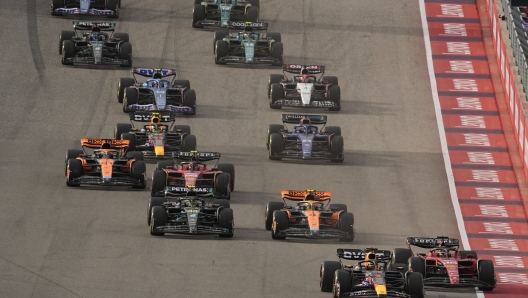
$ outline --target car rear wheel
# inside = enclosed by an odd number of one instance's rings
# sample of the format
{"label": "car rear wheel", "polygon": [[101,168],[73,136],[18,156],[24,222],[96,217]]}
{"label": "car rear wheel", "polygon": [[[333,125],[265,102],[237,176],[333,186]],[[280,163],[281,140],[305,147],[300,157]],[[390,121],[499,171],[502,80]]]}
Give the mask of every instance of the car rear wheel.
{"label": "car rear wheel", "polygon": [[423,298],[424,296],[424,285],[423,278],[422,274],[420,274],[415,272],[411,272],[406,275],[406,286],[407,294],[408,294],[413,297],[419,298]]}
{"label": "car rear wheel", "polygon": [[82,176],[83,170],[82,163],[80,160],[74,159],[69,159],[67,163],[67,168],[66,185],[70,187],[77,187],[81,185],[78,183],[73,182],[75,178],[76,179]]}
{"label": "car rear wheel", "polygon": [[224,208],[220,210],[218,217],[219,217],[218,222],[219,227],[224,229],[228,231],[227,232],[222,234],[219,234],[219,237],[226,238],[232,238],[234,234],[234,225],[233,210],[230,208]]}
{"label": "car rear wheel", "polygon": [[410,257],[408,260],[408,267],[410,271],[420,273],[422,276],[426,277],[425,274],[425,265],[424,260],[418,257]]}
{"label": "car rear wheel", "polygon": [[229,52],[229,46],[227,42],[223,40],[218,40],[217,42],[216,40],[215,51],[215,63],[218,64],[226,64],[226,62],[224,62],[220,61],[221,58],[226,57],[228,56]]}
{"label": "car rear wheel", "polygon": [[270,135],[269,142],[269,146],[268,155],[270,160],[281,160],[282,158],[278,156],[284,149],[284,140],[281,134],[279,133],[273,133]]}
{"label": "car rear wheel", "polygon": [[222,207],[226,208],[230,208],[230,201],[225,199],[213,199],[213,200],[212,204],[221,206]]}
{"label": "car rear wheel", "polygon": [[156,170],[161,170],[165,169],[169,166],[174,166],[174,161],[172,160],[161,160],[163,161],[158,161],[156,165]]}
{"label": "car rear wheel", "polygon": [[269,32],[268,31],[267,36],[269,39],[273,39],[276,42],[281,42],[281,33],[275,32]]}
{"label": "car rear wheel", "polygon": [[183,94],[183,106],[190,107],[192,111],[188,112],[185,112],[182,114],[187,115],[195,115],[196,113],[196,95],[195,90],[191,89],[186,89]]}
{"label": "car rear wheel", "polygon": [[114,129],[114,139],[121,139],[121,135],[124,133],[129,133],[132,129],[132,125],[128,123],[117,123]]}
{"label": "car rear wheel", "polygon": [[127,140],[129,141],[129,145],[128,150],[130,151],[134,151],[136,146],[136,139],[134,134],[128,133],[123,133],[120,135],[120,139],[123,140]]}
{"label": "car rear wheel", "polygon": [[335,85],[331,85],[328,91],[328,100],[333,102],[338,106],[329,108],[330,111],[340,111],[341,108],[340,103],[340,87]]}
{"label": "car rear wheel", "polygon": [[224,173],[228,173],[230,176],[230,191],[234,191],[235,189],[235,168],[233,164],[218,164],[217,167],[220,170]]}
{"label": "car rear wheel", "polygon": [[164,192],[166,185],[167,176],[166,172],[165,172],[161,170],[155,170],[153,173],[152,179],[151,190],[151,196],[154,197],[163,197],[165,196],[163,192]]}
{"label": "car rear wheel", "polygon": [[205,7],[199,3],[197,3],[194,5],[193,12],[192,27],[195,28],[203,28],[203,26],[196,23],[199,21],[205,20],[206,13],[205,11]]}
{"label": "car rear wheel", "polygon": [[174,125],[172,131],[174,133],[178,133],[182,134],[183,133],[187,134],[191,134],[191,130],[190,126],[186,125]]}
{"label": "car rear wheel", "polygon": [[339,217],[339,229],[343,232],[347,233],[346,237],[339,238],[340,241],[347,242],[351,242],[354,240],[355,236],[354,229],[353,224],[354,226],[354,217],[352,213],[344,212],[342,212]]}
{"label": "car rear wheel", "polygon": [[123,67],[131,67],[132,65],[132,47],[131,43],[127,42],[121,42],[119,46],[119,58],[125,60],[127,61],[119,66]]}
{"label": "car rear wheel", "polygon": [[118,18],[119,16],[119,1],[121,0],[107,0],[106,5],[106,9],[114,11],[114,14],[107,17],[112,18]]}
{"label": "car rear wheel", "polygon": [[67,40],[71,40],[75,35],[75,32],[73,31],[66,30],[62,30],[59,39],[59,54],[61,54],[62,56],[63,41]]}
{"label": "car rear wheel", "polygon": [[276,101],[284,99],[284,89],[282,85],[278,83],[272,83],[271,86],[270,93],[270,97],[271,101],[270,104],[270,108],[275,109],[280,109],[283,107],[280,105],[276,105],[275,103]]}
{"label": "car rear wheel", "polygon": [[116,39],[120,39],[123,42],[129,42],[129,34],[127,33],[116,33],[112,36]]}
{"label": "car rear wheel", "polygon": [[341,263],[336,261],[323,261],[325,262],[321,263],[320,270],[320,290],[323,292],[332,292],[335,271],[341,269]]}
{"label": "car rear wheel", "polygon": [[256,6],[251,6],[246,9],[246,13],[245,18],[246,16],[246,22],[257,22],[259,17],[259,8]]}
{"label": "car rear wheel", "polygon": [[336,203],[332,204],[330,204],[329,207],[330,209],[334,209],[335,210],[347,212],[348,211],[347,206],[346,204]]}
{"label": "car rear wheel", "polygon": [[62,44],[62,64],[65,65],[73,65],[73,59],[75,56],[75,45],[73,41],[71,40],[64,40]]}
{"label": "car rear wheel", "polygon": [[407,264],[409,261],[409,257],[410,259],[413,255],[411,250],[407,248],[395,248],[391,253],[391,263],[394,264]]}
{"label": "car rear wheel", "polygon": [[322,81],[325,82],[325,81],[332,84],[333,85],[338,85],[338,77],[334,76],[323,76]]}
{"label": "car rear wheel", "polygon": [[140,160],[136,160],[136,161],[132,163],[131,171],[130,174],[133,179],[139,182],[139,184],[137,185],[133,185],[133,188],[143,189],[146,188],[146,183],[145,179],[146,173],[146,165],[144,161]]}
{"label": "car rear wheel", "polygon": [[334,285],[332,291],[332,293],[334,298],[339,298],[342,294],[347,293],[351,291],[351,285],[352,281],[350,272],[346,270],[342,269],[339,269],[334,272]]}
{"label": "car rear wheel", "polygon": [[151,221],[152,208],[156,206],[162,206],[163,204],[166,200],[165,198],[157,197],[151,197],[149,200],[148,211],[148,215],[147,222],[150,227]]}
{"label": "car rear wheel", "polygon": [[197,146],[196,136],[194,135],[185,135],[182,142],[181,147],[181,151],[184,152],[188,152],[196,150]]}
{"label": "car rear wheel", "polygon": [[272,227],[273,221],[273,217],[274,211],[283,209],[284,207],[284,202],[269,202],[266,204],[265,215],[265,226],[266,230],[270,231]]}
{"label": "car rear wheel", "polygon": [[469,254],[473,256],[473,259],[478,259],[478,255],[476,251],[469,251],[461,250],[463,251],[459,251],[459,257],[463,259],[467,258]]}
{"label": "car rear wheel", "polygon": [[283,58],[283,46],[282,42],[278,42],[276,41],[271,44],[271,48],[270,50],[272,59],[273,58],[277,59],[279,60],[275,62],[271,65],[276,66],[282,66]]}
{"label": "car rear wheel", "polygon": [[327,133],[333,133],[334,135],[341,136],[341,128],[337,126],[327,126],[324,131]]}
{"label": "car rear wheel", "polygon": [[[495,283],[494,263],[490,260],[479,260],[478,263],[478,277],[479,281],[486,283],[490,285],[494,285]],[[494,288],[494,286],[479,286],[478,289],[484,291],[492,291]]]}
{"label": "car rear wheel", "polygon": [[157,231],[157,227],[161,227],[166,225],[167,217],[166,208],[162,206],[155,206],[152,208],[151,217],[150,234],[154,236],[162,236],[166,233]]}
{"label": "car rear wheel", "polygon": [[287,213],[284,211],[277,210],[273,212],[273,222],[271,230],[272,238],[273,239],[278,240],[282,240],[286,239],[286,236],[277,235],[278,232],[288,229],[289,225],[289,219]]}
{"label": "car rear wheel", "polygon": [[144,156],[142,152],[138,151],[127,151],[126,153],[126,157],[132,158],[138,161],[144,161]]}
{"label": "car rear wheel", "polygon": [[186,88],[186,89],[190,89],[190,81],[188,80],[175,80],[173,86],[182,86]]}
{"label": "car rear wheel", "polygon": [[225,173],[220,173],[222,174],[218,174],[215,176],[214,191],[214,195],[225,199],[230,199],[230,191],[229,186],[230,182],[230,178],[229,174]]}
{"label": "car rear wheel", "polygon": [[333,157],[330,162],[341,163],[344,161],[344,141],[343,137],[338,135],[339,136],[333,136],[330,142],[330,150],[333,156]]}
{"label": "car rear wheel", "polygon": [[135,80],[131,78],[120,78],[119,80],[117,94],[118,101],[119,103],[123,103],[123,99],[125,95],[125,88],[132,86],[135,84]]}

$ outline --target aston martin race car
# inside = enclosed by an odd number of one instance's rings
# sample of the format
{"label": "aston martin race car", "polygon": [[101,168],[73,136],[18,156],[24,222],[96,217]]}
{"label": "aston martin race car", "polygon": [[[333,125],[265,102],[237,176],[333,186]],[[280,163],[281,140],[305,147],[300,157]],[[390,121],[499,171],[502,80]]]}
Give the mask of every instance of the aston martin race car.
{"label": "aston martin race car", "polygon": [[70,15],[84,15],[105,16],[113,18],[117,18],[119,16],[119,12],[121,4],[121,0],[51,0],[51,14],[55,16]]}
{"label": "aston martin race car", "polygon": [[193,28],[214,27],[227,27],[230,21],[242,21],[257,22],[259,15],[259,4],[260,0],[195,0],[193,15],[192,26]]}
{"label": "aston martin race car", "polygon": [[[186,115],[196,115],[196,91],[190,88],[190,82],[187,80],[176,80],[177,73],[175,69],[147,68],[134,68],[132,71],[133,78],[120,78],[118,85],[117,94],[118,102],[123,104],[123,112],[127,113],[136,110],[161,111],[180,112]],[[138,82],[136,75],[149,78],[144,82]],[[164,79],[166,77],[172,77],[171,81]]]}
{"label": "aston martin race car", "polygon": [[[341,109],[340,96],[340,88],[338,84],[338,78],[334,76],[324,76],[325,66],[317,65],[307,65],[287,64],[283,66],[283,74],[273,74],[269,76],[268,87],[268,97],[270,100],[270,107],[273,109],[280,109],[284,106],[288,107],[311,108],[327,108],[331,111],[338,111]],[[287,77],[286,72],[296,74],[294,77]],[[321,74],[319,78],[314,75]]]}
{"label": "aston martin race car", "polygon": [[[129,144],[128,140],[99,139],[87,138],[83,138],[81,141],[82,150],[71,149],[66,152],[65,165],[66,185],[72,187],[80,186],[80,184],[110,186],[131,186],[134,188],[146,188],[146,166],[141,152],[137,152],[127,151]],[[93,149],[93,153],[87,153],[85,149]]]}
{"label": "aston martin race car", "polygon": [[[191,134],[191,128],[187,125],[174,125],[176,113],[167,112],[152,112],[137,111],[129,113],[131,123],[118,123],[114,130],[114,139],[129,140],[129,151],[139,151],[143,153],[145,159],[161,159],[172,158],[172,153],[180,151],[189,151],[196,150],[196,137]],[[143,128],[136,128],[133,122],[151,122],[141,127]],[[163,123],[171,123],[169,126]]]}
{"label": "aston martin race car", "polygon": [[189,234],[193,235],[200,234],[217,234],[221,237],[230,238],[234,236],[234,226],[233,211],[229,205],[229,201],[221,199],[205,199],[197,196],[191,190],[186,196],[174,198],[164,198],[154,197],[149,200],[149,216],[150,234],[156,236],[162,236],[166,233],[181,234]]}
{"label": "aston martin race car", "polygon": [[[215,63],[218,64],[234,63],[257,64],[271,64],[275,66],[282,66],[283,56],[283,46],[280,33],[267,33],[268,24],[263,22],[230,22],[228,29],[221,29],[216,31],[213,38],[214,43]],[[230,31],[229,29],[237,29],[238,30],[243,29],[243,31]]]}
{"label": "aston martin race car", "polygon": [[[154,197],[179,196],[184,195],[191,190],[201,197],[212,197],[226,199],[230,199],[231,193],[234,189],[235,181],[235,169],[233,164],[218,164],[221,155],[217,152],[201,152],[195,151],[185,152],[181,151],[173,154],[174,161],[169,160],[163,161],[159,161],[152,177],[151,195]],[[205,163],[209,161],[217,161],[211,168]]]}
{"label": "aston martin race car", "polygon": [[[324,261],[320,267],[320,290],[324,292],[332,292],[334,298],[343,297],[388,297],[411,298],[424,298],[424,286],[421,274],[416,272],[409,272],[405,266],[393,266],[390,264],[391,256],[391,251],[374,248],[367,248],[363,250],[357,249],[343,249],[339,248],[336,253],[340,261]],[[347,264],[342,260],[361,260],[355,265]]]}
{"label": "aston martin race car", "polygon": [[[344,160],[344,141],[341,135],[341,128],[336,126],[325,126],[327,122],[327,116],[323,115],[314,115],[282,114],[283,125],[279,124],[272,124],[268,126],[268,130],[266,143],[270,160],[280,160],[283,158],[311,160],[318,159],[330,160],[331,162],[342,163]],[[290,132],[284,124],[293,124],[297,123]],[[316,125],[322,125],[321,129]]]}
{"label": "aston martin race car", "polygon": [[[354,225],[354,217],[352,213],[349,213],[345,204],[330,204],[331,196],[331,192],[308,190],[304,191],[292,190],[281,190],[283,202],[271,202],[267,203],[265,213],[265,228],[271,231],[271,235],[273,239],[283,240],[287,237],[308,238],[339,238],[340,241],[353,241],[355,236]],[[297,202],[292,206],[287,204],[287,200]]]}
{"label": "aston martin race car", "polygon": [[[494,270],[494,263],[490,260],[478,259],[477,252],[473,251],[469,251],[459,250],[459,240],[443,236],[439,236],[435,238],[409,237],[407,239],[408,249],[398,249],[393,252],[393,259],[395,263],[407,263],[410,269],[414,272],[418,272],[423,274],[425,286],[454,287],[478,287],[479,290],[486,291],[492,291],[496,286],[496,278]],[[410,246],[430,249],[425,253],[418,253],[414,256]]]}
{"label": "aston martin race car", "polygon": [[[118,65],[124,67],[130,67],[132,64],[132,46],[129,41],[129,35],[126,33],[114,33],[116,24],[112,23],[88,22],[74,21],[73,24],[74,31],[62,30],[59,39],[59,52],[62,56],[62,64],[66,65],[83,64],[106,65]],[[110,35],[105,32],[111,32]]]}

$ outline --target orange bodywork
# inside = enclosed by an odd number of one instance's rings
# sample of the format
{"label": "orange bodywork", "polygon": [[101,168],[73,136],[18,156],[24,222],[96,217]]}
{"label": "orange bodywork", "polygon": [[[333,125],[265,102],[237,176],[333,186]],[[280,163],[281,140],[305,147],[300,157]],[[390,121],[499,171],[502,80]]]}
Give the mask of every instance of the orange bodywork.
{"label": "orange bodywork", "polygon": [[[291,200],[296,201],[305,201],[312,205],[317,203],[326,201],[330,201],[332,194],[333,193],[326,191],[300,190],[281,190],[281,194],[283,199]],[[310,228],[319,228],[320,218],[320,212],[317,210],[308,209],[306,212],[308,223]],[[337,226],[339,215],[342,211],[337,211],[332,214],[332,218],[325,219],[325,223],[330,225]],[[286,211],[288,215],[289,221],[293,223],[297,222],[297,218],[291,216],[291,212],[287,209],[283,209],[283,211]],[[305,199],[308,194],[314,195],[314,200],[307,200]]]}

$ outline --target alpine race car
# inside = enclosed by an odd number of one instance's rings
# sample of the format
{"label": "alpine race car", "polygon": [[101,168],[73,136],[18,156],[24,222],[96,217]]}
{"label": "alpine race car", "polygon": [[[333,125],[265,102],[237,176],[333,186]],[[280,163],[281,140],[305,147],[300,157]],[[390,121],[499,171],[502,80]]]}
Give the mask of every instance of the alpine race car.
{"label": "alpine race car", "polygon": [[[165,161],[159,161],[152,177],[151,196],[155,197],[176,196],[180,196],[186,194],[191,188],[199,197],[212,197],[226,199],[230,199],[231,192],[234,191],[235,179],[235,169],[233,164],[218,164],[221,154],[217,152],[201,152],[195,151],[185,152],[181,151],[177,153],[173,153],[174,161],[169,160]],[[216,160],[216,164],[210,168],[205,162]],[[175,163],[176,160],[181,162]]]}
{"label": "alpine race car", "polygon": [[195,0],[193,15],[192,26],[193,28],[214,27],[227,27],[230,21],[240,21],[257,22],[259,15],[259,4],[260,0]]}
{"label": "alpine race car", "polygon": [[233,237],[234,231],[234,226],[233,211],[230,207],[229,201],[222,199],[205,199],[197,196],[192,191],[192,187],[190,187],[191,191],[187,193],[187,196],[174,198],[164,198],[154,197],[149,200],[149,216],[150,234],[156,236],[162,236],[166,233],[183,234],[217,234],[221,237],[229,238]]}
{"label": "alpine race car", "polygon": [[[73,25],[74,31],[62,30],[59,39],[59,52],[62,56],[62,64],[66,65],[83,64],[108,65],[118,65],[124,67],[130,67],[132,64],[132,46],[129,41],[129,35],[126,33],[114,33],[116,23],[83,22],[74,20]],[[110,35],[104,32],[112,32]],[[82,34],[78,33],[80,30]]]}
{"label": "alpine race car", "polygon": [[[329,204],[331,197],[331,192],[308,190],[304,191],[292,190],[281,190],[283,202],[271,202],[267,203],[265,213],[265,228],[271,231],[272,238],[282,240],[287,237],[308,238],[339,238],[340,241],[353,241],[355,236],[354,225],[354,217],[352,213],[347,212],[347,206],[344,204]],[[296,201],[295,205],[291,206],[286,203],[287,200]]]}
{"label": "alpine race car", "polygon": [[[357,249],[341,249],[337,249],[337,255],[340,261],[324,261],[320,267],[320,290],[323,292],[332,292],[334,298],[343,297],[389,297],[412,298],[424,298],[424,286],[422,276],[419,272],[408,272],[407,266],[394,266],[390,264],[391,256],[391,251],[374,248],[367,248],[363,250]],[[343,260],[362,260],[356,265],[351,265],[343,263]]]}
{"label": "alpine race car", "polygon": [[[176,113],[166,112],[151,112],[138,111],[129,113],[131,123],[118,123],[114,130],[114,139],[129,140],[129,151],[139,151],[143,153],[145,159],[159,159],[172,158],[172,153],[180,151],[189,151],[196,150],[196,137],[191,134],[191,128],[187,125],[174,125]],[[139,129],[134,126],[134,122],[151,122]],[[169,125],[163,123],[172,123]]]}
{"label": "alpine race car", "polygon": [[70,15],[83,15],[106,16],[112,18],[116,18],[119,16],[119,12],[121,4],[121,0],[52,0],[51,5],[51,14],[55,16]]}
{"label": "alpine race car", "polygon": [[[323,115],[312,115],[282,114],[283,125],[279,124],[272,124],[268,126],[267,142],[268,155],[270,160],[281,160],[282,158],[299,159],[319,159],[330,160],[331,162],[342,163],[344,160],[344,141],[341,135],[341,128],[336,126],[325,126],[327,122],[327,116]],[[299,124],[294,126],[292,132],[283,124],[292,124],[297,123]],[[324,125],[320,128],[316,125]]]}
{"label": "alpine race car", "polygon": [[[268,87],[268,97],[270,100],[270,107],[273,109],[280,109],[284,106],[290,107],[311,108],[327,108],[331,111],[338,111],[341,109],[340,96],[340,88],[338,84],[338,78],[334,76],[324,76],[325,66],[317,65],[307,65],[287,64],[283,66],[283,74],[273,74],[269,76]],[[290,78],[286,77],[286,72],[297,74]],[[322,74],[318,79],[314,74]]]}
{"label": "alpine race car", "polygon": [[[402,248],[393,250],[393,263],[407,263],[410,270],[421,273],[424,278],[424,284],[428,286],[451,287],[478,287],[479,290],[486,291],[492,291],[496,286],[496,278],[494,270],[494,265],[491,260],[479,259],[475,251],[469,251],[459,250],[459,240],[443,236],[439,236],[435,238],[411,237],[407,237],[407,249]],[[422,248],[428,248],[427,253],[418,253],[414,256],[410,246],[416,246]]]}
{"label": "alpine race car", "polygon": [[[222,29],[215,31],[213,39],[214,43],[215,63],[218,64],[234,63],[257,64],[271,64],[275,66],[282,66],[283,56],[283,46],[280,33],[266,33],[268,23],[260,22],[230,22],[228,29]],[[245,31],[237,32],[232,32],[229,29],[242,29]],[[254,32],[256,31],[264,31],[262,32]]]}
{"label": "alpine race car", "polygon": [[[134,68],[132,71],[133,78],[120,78],[117,93],[118,102],[123,104],[123,112],[127,113],[136,110],[161,111],[180,112],[186,115],[196,115],[196,95],[195,90],[191,89],[189,80],[176,80],[177,73],[175,69],[147,68]],[[146,81],[141,83],[137,80],[136,75],[148,77]],[[165,77],[172,77],[171,81],[162,78]]]}
{"label": "alpine race car", "polygon": [[[77,150],[71,149],[66,151],[65,165],[66,185],[71,187],[80,186],[81,184],[111,186],[131,186],[134,188],[146,188],[146,166],[141,152],[135,152],[127,151],[129,144],[128,140],[99,139],[87,138],[83,138],[81,141],[82,150]],[[95,150],[90,154],[85,151],[87,147]]]}

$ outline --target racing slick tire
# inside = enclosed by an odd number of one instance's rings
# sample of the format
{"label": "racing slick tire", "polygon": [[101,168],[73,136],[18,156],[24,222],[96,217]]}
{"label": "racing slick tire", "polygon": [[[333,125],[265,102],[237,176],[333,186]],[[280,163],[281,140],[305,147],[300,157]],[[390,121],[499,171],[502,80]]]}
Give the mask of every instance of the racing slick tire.
{"label": "racing slick tire", "polygon": [[271,57],[277,59],[279,60],[271,65],[276,66],[282,66],[283,60],[283,46],[282,42],[277,42],[277,41],[272,43],[270,49]]}
{"label": "racing slick tire", "polygon": [[185,112],[182,114],[187,115],[195,115],[196,113],[196,95],[195,90],[191,89],[186,89],[183,93],[183,101],[182,105],[185,106],[192,108],[190,112]]}
{"label": "racing slick tire", "polygon": [[161,170],[155,170],[153,173],[152,177],[151,190],[151,197],[162,197],[166,196],[162,193],[165,190],[167,177],[165,172]]}
{"label": "racing slick tire", "polygon": [[64,40],[62,44],[62,64],[65,65],[73,65],[73,61],[66,61],[66,59],[75,57],[75,45],[73,41],[71,40]]}
{"label": "racing slick tire", "polygon": [[284,79],[284,75],[280,74],[271,74],[270,76],[269,74],[268,87],[268,98],[271,98],[271,85],[275,83],[279,83]]}
{"label": "racing slick tire", "polygon": [[229,186],[230,182],[230,178],[229,174],[225,173],[222,173],[215,176],[214,187],[214,195],[226,199],[230,200],[230,191]]}
{"label": "racing slick tire", "polygon": [[64,15],[61,13],[55,13],[54,10],[60,8],[64,8],[64,0],[52,0],[52,6],[53,6],[51,11],[51,15],[58,16]]}
{"label": "racing slick tire", "polygon": [[123,140],[127,140],[129,141],[129,145],[128,150],[130,151],[134,151],[136,146],[136,139],[134,134],[128,133],[123,133],[120,135],[120,139]]}
{"label": "racing slick tire", "polygon": [[321,263],[320,270],[320,288],[321,292],[332,292],[335,271],[341,269],[341,263],[336,261],[323,261],[325,262]]}
{"label": "racing slick tire", "polygon": [[219,213],[218,216],[218,224],[220,228],[227,229],[227,233],[219,234],[219,237],[224,238],[232,238],[234,234],[234,225],[233,210],[230,208],[222,208]]}
{"label": "racing slick tire", "polygon": [[166,224],[167,219],[166,208],[162,206],[155,206],[152,208],[151,215],[150,234],[154,236],[162,236],[166,233],[156,231],[156,228],[160,226],[165,226]]}
{"label": "racing slick tire", "polygon": [[[335,209],[339,211],[343,211],[346,212],[348,211],[347,206],[346,204],[334,203],[336,204],[330,204],[329,207],[331,209]],[[354,224],[353,222],[352,224]]]}
{"label": "racing slick tire", "polygon": [[423,276],[425,276],[425,265],[424,260],[418,257],[410,257],[408,260],[408,267],[410,271],[419,273]]}
{"label": "racing slick tire", "polygon": [[193,10],[192,25],[193,28],[203,28],[203,26],[198,24],[195,24],[199,21],[205,20],[206,14],[205,7],[199,3],[196,3],[194,6]]}
{"label": "racing slick tire", "polygon": [[281,42],[281,33],[277,32],[269,32],[267,33],[267,37],[268,39],[272,39],[276,42]]}
{"label": "racing slick tire", "polygon": [[[75,35],[75,32],[73,31],[66,30],[62,30],[60,35],[59,38],[59,54],[62,55],[62,51],[63,41],[67,40],[71,40]],[[61,5],[63,5],[64,2],[63,1]]]}
{"label": "racing slick tire", "polygon": [[172,129],[172,132],[175,133],[187,133],[185,134],[189,135],[191,134],[191,130],[190,126],[186,125],[174,125]]}
{"label": "racing slick tire", "polygon": [[424,285],[423,278],[422,274],[421,274],[414,272],[408,272],[405,277],[406,281],[406,285],[405,286],[407,294],[413,297],[419,298],[423,298],[424,296]]}
{"label": "racing slick tire", "polygon": [[216,41],[221,40],[223,40],[223,38],[229,35],[229,29],[227,29],[221,28],[223,29],[219,29],[215,30],[213,38],[213,53],[216,53]]}
{"label": "racing slick tire", "polygon": [[215,64],[221,64],[223,65],[227,63],[219,61],[219,59],[223,57],[227,57],[229,53],[229,46],[227,42],[223,40],[217,40],[215,46]]}
{"label": "racing slick tire", "polygon": [[405,248],[395,248],[391,253],[391,264],[408,264],[409,260],[413,255],[411,249]]}
{"label": "racing slick tire", "polygon": [[130,157],[133,158],[138,161],[144,161],[144,156],[142,152],[136,151],[127,151],[126,156],[126,157]]}
{"label": "racing slick tire", "polygon": [[120,0],[107,0],[106,9],[114,11],[114,15],[110,15],[107,17],[112,18],[118,18],[119,16],[119,12]]}
{"label": "racing slick tire", "polygon": [[274,211],[283,209],[284,207],[284,202],[269,202],[266,204],[265,215],[265,226],[266,230],[271,231],[272,226],[273,222],[273,217]]}
{"label": "racing slick tire", "polygon": [[65,177],[67,174],[68,160],[73,159],[75,159],[80,155],[84,153],[82,150],[74,149],[68,149],[66,153],[65,160]]}
{"label": "racing slick tire", "polygon": [[182,142],[180,151],[181,150],[183,152],[188,152],[196,150],[197,145],[196,136],[194,135],[185,135]]}
{"label": "racing slick tire", "polygon": [[174,166],[174,161],[172,160],[161,160],[163,161],[158,161],[156,165],[156,170],[162,170],[168,167],[169,166]]}
{"label": "racing slick tire", "polygon": [[333,85],[338,85],[338,78],[335,76],[323,76],[322,81],[325,81],[332,84]]}
{"label": "racing slick tire", "polygon": [[225,199],[213,199],[212,205],[213,204],[220,205],[222,207],[226,208],[230,208],[230,201]]}
{"label": "racing slick tire", "polygon": [[337,136],[341,136],[341,128],[337,126],[327,126],[324,131],[327,133],[332,133]]}
{"label": "racing slick tire", "polygon": [[349,271],[343,269],[339,269],[334,272],[334,278],[332,292],[333,297],[336,298],[340,297],[342,293],[347,293],[351,291],[351,287],[352,281],[351,275]]}
{"label": "racing slick tire", "polygon": [[270,108],[275,109],[280,109],[283,107],[279,105],[275,105],[276,101],[284,99],[284,89],[282,85],[278,83],[272,83],[270,89]]}
{"label": "racing slick tire", "polygon": [[278,240],[282,240],[286,239],[286,236],[282,236],[276,235],[276,233],[284,230],[288,229],[289,225],[289,219],[287,214],[285,211],[277,210],[273,212],[273,222],[271,232],[272,239]]}
{"label": "racing slick tire", "polygon": [[269,138],[269,143],[268,156],[270,160],[281,160],[282,158],[276,155],[282,152],[284,148],[284,140],[281,134],[277,133],[272,133]]}
{"label": "racing slick tire", "polygon": [[270,124],[268,127],[267,136],[266,141],[267,149],[269,149],[270,139],[270,135],[274,133],[279,133],[284,129],[284,125],[280,124]]}
{"label": "racing slick tire", "polygon": [[129,34],[127,33],[114,33],[113,38],[117,39],[118,38],[123,42],[129,42]]}
{"label": "racing slick tire", "polygon": [[[492,261],[490,260],[479,260],[478,263],[478,280],[482,282],[489,283],[487,284],[493,285],[496,283],[495,278],[494,265]],[[482,291],[492,291],[494,288],[494,286],[479,286],[478,289]]]}
{"label": "racing slick tire", "polygon": [[121,135],[124,133],[130,133],[128,132],[132,131],[132,125],[128,123],[117,123],[114,129],[114,139],[121,139]]}
{"label": "racing slick tire", "polygon": [[128,63],[119,65],[122,67],[131,67],[132,65],[132,44],[128,42],[121,42],[119,46],[119,58],[128,60]]}
{"label": "racing slick tire", "polygon": [[82,163],[80,160],[74,159],[70,159],[67,161],[66,186],[73,187],[77,187],[81,185],[78,183],[73,183],[72,181],[82,176],[83,170]]}
{"label": "racing slick tire", "polygon": [[260,7],[260,0],[246,0],[246,3],[252,4],[251,5],[256,7]]}
{"label": "racing slick tire", "polygon": [[131,78],[120,78],[119,80],[117,94],[118,101],[119,103],[123,103],[123,99],[125,95],[125,90],[126,88],[134,85],[135,84],[135,80]]}
{"label": "racing slick tire", "polygon": [[255,6],[251,6],[246,9],[245,16],[246,22],[257,22],[259,17],[259,7]]}
{"label": "racing slick tire", "polygon": [[230,176],[230,190],[232,193],[235,189],[235,168],[233,164],[218,164],[217,167],[220,170],[225,173],[228,173]]}
{"label": "racing slick tire", "polygon": [[332,85],[328,90],[328,100],[338,104],[338,106],[329,108],[329,111],[340,111],[341,107],[340,104],[340,87],[338,86]]}
{"label": "racing slick tire", "polygon": [[165,198],[157,197],[151,197],[149,200],[148,211],[148,215],[147,222],[150,227],[151,221],[152,208],[156,206],[162,206],[163,204],[166,200]]}
{"label": "racing slick tire", "polygon": [[468,258],[466,257],[469,255],[473,255],[473,259],[477,259],[478,261],[478,255],[476,251],[468,251],[462,250],[458,252],[459,257],[462,259]]}
{"label": "racing slick tire", "polygon": [[331,161],[331,162],[338,163],[342,163],[344,160],[344,141],[342,136],[333,136],[330,141],[330,151],[334,157]]}
{"label": "racing slick tire", "polygon": [[136,160],[136,161],[132,163],[130,174],[130,175],[134,180],[139,181],[139,185],[134,185],[131,187],[138,189],[142,189],[146,188],[146,165],[144,161],[142,160]]}
{"label": "racing slick tire", "polygon": [[190,89],[190,81],[188,80],[175,80],[173,86],[182,86],[188,89]]}
{"label": "racing slick tire", "polygon": [[137,89],[128,87],[126,88],[125,89],[125,96],[123,102],[123,111],[124,113],[128,113],[132,111],[133,110],[128,109],[127,105],[137,104],[138,102],[138,97],[139,97]]}
{"label": "racing slick tire", "polygon": [[348,236],[346,237],[339,238],[339,241],[346,242],[351,242],[354,240],[355,236],[354,229],[353,224],[354,226],[354,217],[352,213],[346,212],[342,212],[339,217],[339,230],[348,233]]}

